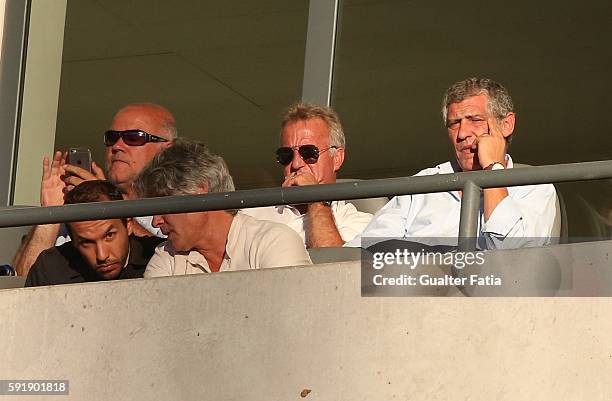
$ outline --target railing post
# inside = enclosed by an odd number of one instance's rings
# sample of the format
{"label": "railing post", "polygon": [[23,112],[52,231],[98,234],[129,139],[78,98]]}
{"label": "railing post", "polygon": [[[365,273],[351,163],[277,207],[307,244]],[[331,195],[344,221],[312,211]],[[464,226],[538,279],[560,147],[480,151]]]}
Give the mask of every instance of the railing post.
{"label": "railing post", "polygon": [[463,188],[463,194],[461,204],[459,231],[458,249],[461,251],[472,251],[476,249],[477,238],[478,220],[480,205],[480,194],[481,188],[471,181],[467,181]]}

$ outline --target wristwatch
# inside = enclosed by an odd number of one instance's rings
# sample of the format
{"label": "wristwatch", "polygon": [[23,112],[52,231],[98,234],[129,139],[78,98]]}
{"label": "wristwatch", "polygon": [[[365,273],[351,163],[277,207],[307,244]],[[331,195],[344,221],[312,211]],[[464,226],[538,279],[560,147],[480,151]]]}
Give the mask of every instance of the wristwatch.
{"label": "wristwatch", "polygon": [[487,170],[502,170],[506,168],[499,162],[493,162],[484,169]]}

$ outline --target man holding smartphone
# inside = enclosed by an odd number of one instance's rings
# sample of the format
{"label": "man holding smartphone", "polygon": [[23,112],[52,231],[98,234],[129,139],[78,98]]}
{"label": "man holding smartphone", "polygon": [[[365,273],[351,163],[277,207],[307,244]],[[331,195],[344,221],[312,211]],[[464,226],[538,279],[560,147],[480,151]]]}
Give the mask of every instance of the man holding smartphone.
{"label": "man holding smartphone", "polygon": [[[174,116],[164,107],[150,103],[129,104],[115,114],[109,131],[104,132],[104,142],[106,146],[105,162],[110,181],[118,187],[125,199],[135,199],[136,195],[132,186],[134,179],[155,155],[170,145],[177,136],[177,131]],[[41,206],[56,206],[64,204],[64,195],[83,181],[106,179],[104,172],[95,162],[91,162],[91,171],[67,163],[65,154],[58,150],[51,161],[46,156],[43,161],[43,175],[41,185]],[[60,224],[36,225],[30,232],[13,260],[13,265],[18,275],[26,275],[40,253],[54,245],[60,231]],[[137,236],[151,235],[155,230],[150,223],[150,218],[136,218],[133,231]]]}

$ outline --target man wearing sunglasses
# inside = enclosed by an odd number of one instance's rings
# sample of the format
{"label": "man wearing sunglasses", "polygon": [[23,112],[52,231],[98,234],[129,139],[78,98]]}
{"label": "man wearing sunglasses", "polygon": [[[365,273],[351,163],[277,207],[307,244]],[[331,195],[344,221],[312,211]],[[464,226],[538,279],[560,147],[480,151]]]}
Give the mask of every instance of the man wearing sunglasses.
{"label": "man wearing sunglasses", "polygon": [[[513,161],[506,152],[515,127],[515,116],[513,102],[506,88],[494,81],[486,78],[470,78],[451,85],[444,96],[442,104],[442,115],[454,153],[454,160],[422,171],[416,175],[431,175],[482,170],[500,170],[513,168]],[[495,249],[545,245],[550,242],[556,210],[556,193],[552,184],[501,188],[487,188],[482,191],[478,233],[478,248],[483,249]],[[363,233],[350,242],[347,246],[361,246],[361,237],[401,238],[430,245],[456,245],[457,241],[462,194],[459,190],[439,193],[396,196],[378,212]]]}
{"label": "man wearing sunglasses", "polygon": [[[298,103],[288,108],[284,115],[281,127],[281,147],[276,150],[277,161],[283,168],[284,176],[283,187],[336,183],[337,174],[343,163],[345,155],[345,139],[343,129],[337,113],[330,108],[306,103]],[[281,206],[247,209],[243,212],[259,219],[270,220],[286,224],[301,235],[308,248],[341,246],[361,232],[371,220],[372,215],[357,211],[352,204],[341,201],[312,203],[307,205]]]}
{"label": "man wearing sunglasses", "polygon": [[[133,181],[140,172],[158,152],[169,146],[177,135],[177,131],[174,116],[164,107],[149,103],[127,105],[119,110],[114,117],[110,129],[104,133],[104,142],[106,149],[105,162],[109,180],[120,189],[125,199],[134,199],[136,195],[133,189]],[[68,164],[64,153],[57,151],[51,161],[46,156],[43,162],[43,175],[41,185],[41,206],[56,206],[64,204],[64,195],[82,182],[85,181],[106,179],[103,171],[96,163],[92,163],[92,171]],[[31,266],[42,251],[55,245],[61,227],[58,223],[49,225],[35,226],[28,235],[12,262],[19,275],[27,275]],[[151,225],[151,218],[134,218],[133,230],[136,235],[143,236],[162,233]],[[58,245],[64,241],[60,235]]]}

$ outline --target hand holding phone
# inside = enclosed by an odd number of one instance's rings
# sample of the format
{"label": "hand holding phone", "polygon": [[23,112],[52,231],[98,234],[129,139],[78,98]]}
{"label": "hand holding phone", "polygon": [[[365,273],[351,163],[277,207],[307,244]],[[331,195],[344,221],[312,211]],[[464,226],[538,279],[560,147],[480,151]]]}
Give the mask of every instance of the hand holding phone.
{"label": "hand holding phone", "polygon": [[96,163],[92,162],[90,149],[85,148],[72,148],[68,150],[67,159],[67,164],[64,165],[64,170],[66,171],[66,175],[63,179],[66,185],[66,191],[69,191],[84,181],[97,180],[104,180],[106,179],[102,170]]}

